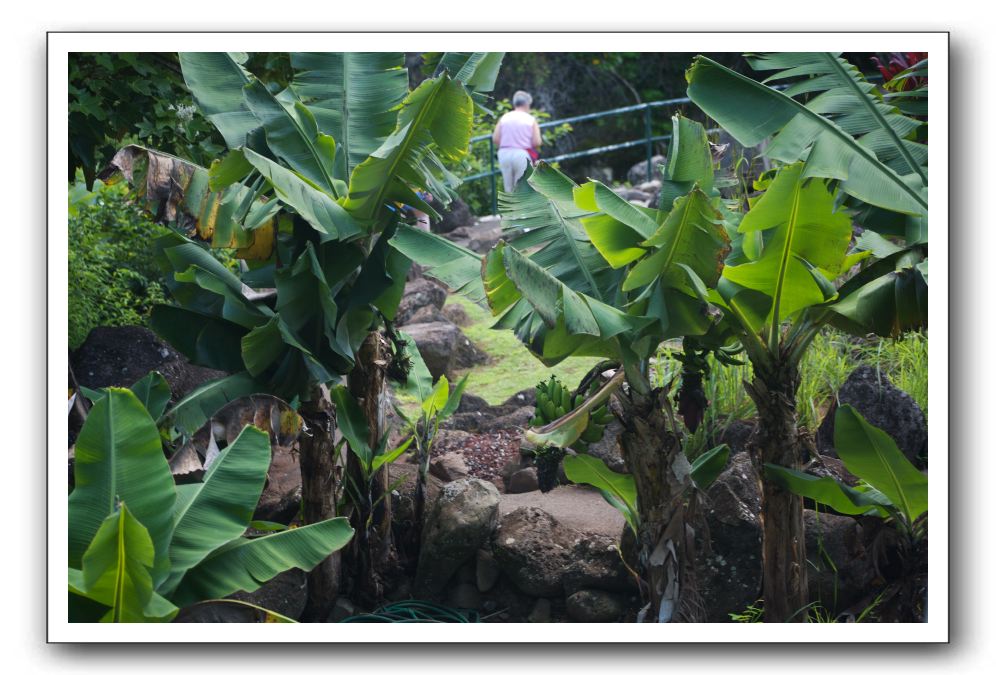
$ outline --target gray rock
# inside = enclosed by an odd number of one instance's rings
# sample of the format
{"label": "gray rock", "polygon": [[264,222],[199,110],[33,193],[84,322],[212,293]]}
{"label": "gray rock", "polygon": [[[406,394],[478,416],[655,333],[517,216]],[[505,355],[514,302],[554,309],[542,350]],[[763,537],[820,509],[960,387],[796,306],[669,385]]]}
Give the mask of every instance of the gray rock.
{"label": "gray rock", "polygon": [[486,548],[480,548],[477,553],[475,573],[477,587],[480,592],[487,592],[494,588],[500,576],[500,569],[496,561],[492,552]]}
{"label": "gray rock", "polygon": [[430,460],[430,473],[445,482],[451,482],[468,477],[471,474],[462,454],[451,452],[441,455],[435,456]]}
{"label": "gray rock", "polygon": [[[401,482],[393,491],[391,495],[393,525],[398,539],[397,534],[410,531],[414,518],[414,497],[418,467],[413,464],[395,462],[387,465],[390,485]],[[426,489],[426,513],[429,513],[438,496],[443,484],[436,476],[429,474],[427,478]]]}
{"label": "gray rock", "polygon": [[415,323],[405,327],[405,330],[415,342],[428,369],[435,379],[458,368],[464,368],[487,361],[487,357],[468,340],[456,326],[448,322]]}
{"label": "gray rock", "polygon": [[866,547],[866,535],[856,518],[829,514],[806,509],[804,513],[804,523],[806,534],[806,556],[810,564],[807,572],[809,587],[810,601],[815,601],[835,615],[845,610],[869,595],[874,586],[876,576],[871,553]]}
{"label": "gray rock", "polygon": [[529,623],[547,623],[551,621],[552,609],[550,601],[545,598],[539,598],[536,602],[527,619]]}
{"label": "gray rock", "polygon": [[534,408],[536,404],[536,391],[535,387],[530,387],[510,396],[502,405],[511,407],[524,406]]}
{"label": "gray rock", "polygon": [[490,421],[482,423],[480,427],[482,431],[495,431],[503,429],[525,429],[534,415],[534,408],[530,407],[521,407],[510,412],[499,416],[493,417]]}
{"label": "gray rock", "polygon": [[481,606],[481,597],[480,593],[475,585],[467,583],[459,583],[450,590],[447,596],[447,605],[453,607],[464,609],[479,609]]}
{"label": "gray rock", "polygon": [[455,304],[448,304],[443,307],[442,312],[443,317],[455,325],[463,327],[469,325],[471,322],[470,318],[466,311],[462,306]]}
{"label": "gray rock", "polygon": [[307,599],[307,583],[306,574],[299,569],[294,568],[279,574],[256,590],[250,593],[241,591],[231,594],[231,598],[247,602],[271,610],[295,620],[299,619],[304,610]]}
{"label": "gray rock", "polygon": [[427,305],[418,309],[407,321],[406,325],[437,322],[443,322],[452,323],[446,317],[441,310],[434,305]]}
{"label": "gray rock", "polygon": [[827,455],[815,456],[802,468],[805,472],[818,476],[825,477],[829,477],[853,487],[859,483],[859,479],[848,471],[841,460],[838,458]]}
{"label": "gray rock", "polygon": [[761,547],[760,496],[757,475],[746,452],[732,456],[728,466],[710,487],[703,505],[710,539],[708,552],[698,556],[696,563],[699,588],[709,622],[728,622],[730,612],[740,611],[761,596]]}
{"label": "gray rock", "polygon": [[556,597],[562,595],[564,571],[571,561],[571,550],[573,546],[572,532],[562,526],[549,514],[536,507],[524,506],[511,511],[502,518],[495,536],[493,551],[502,571],[522,592],[535,597]]}
{"label": "gray rock", "polygon": [[715,441],[716,445],[723,443],[727,444],[730,448],[730,455],[747,452],[748,443],[756,427],[755,423],[751,421],[741,420],[735,420],[720,432]]}
{"label": "gray rock", "polygon": [[817,441],[820,454],[837,456],[834,446],[834,418],[838,404],[850,404],[871,424],[880,428],[893,438],[899,448],[910,461],[922,469],[926,465],[927,445],[927,424],[922,411],[910,395],[895,387],[883,373],[880,378],[877,370],[871,366],[863,365],[853,371],[839,391],[836,401],[832,404],[818,430]]}
{"label": "gray rock", "polygon": [[301,500],[301,478],[300,465],[295,454],[288,447],[273,445],[271,462],[268,472],[265,486],[253,516],[257,520],[264,520],[288,524],[298,514]]}
{"label": "gray rock", "polygon": [[425,523],[415,585],[416,593],[423,595],[435,595],[441,591],[454,573],[475,554],[477,550],[491,535],[497,524],[499,493],[493,484],[474,478],[467,478],[447,484],[441,489]]}
{"label": "gray rock", "polygon": [[471,393],[464,393],[457,408],[457,413],[463,413],[483,411],[490,411],[491,406],[485,399]]}
{"label": "gray rock", "polygon": [[569,595],[586,588],[618,592],[638,592],[639,588],[623,563],[619,551],[619,542],[607,536],[589,533],[584,535],[575,543],[572,553],[572,560],[564,571],[563,581],[565,592]]}
{"label": "gray rock", "polygon": [[666,164],[666,158],[661,155],[656,155],[651,158],[652,174],[648,176],[647,169],[647,163],[645,159],[634,164],[628,171],[626,177],[628,181],[631,185],[639,185],[648,181],[659,178],[660,175],[659,170],[660,165]]}
{"label": "gray rock", "polygon": [[506,484],[506,492],[510,494],[519,494],[539,490],[537,470],[535,467],[528,467],[519,470],[512,474],[509,480]]}
{"label": "gray rock", "polygon": [[440,310],[445,303],[447,296],[447,290],[434,281],[424,278],[419,278],[407,283],[395,317],[395,323],[400,326],[404,326],[419,309],[431,305]]}
{"label": "gray rock", "polygon": [[453,231],[455,229],[472,225],[474,221],[474,217],[466,203],[456,197],[446,208],[439,205],[436,207],[442,216],[441,220],[432,224],[432,231],[443,234]]}
{"label": "gray rock", "polygon": [[566,608],[567,614],[573,621],[590,623],[612,622],[618,620],[626,610],[626,603],[617,595],[605,591],[585,589],[576,592],[567,597]]}

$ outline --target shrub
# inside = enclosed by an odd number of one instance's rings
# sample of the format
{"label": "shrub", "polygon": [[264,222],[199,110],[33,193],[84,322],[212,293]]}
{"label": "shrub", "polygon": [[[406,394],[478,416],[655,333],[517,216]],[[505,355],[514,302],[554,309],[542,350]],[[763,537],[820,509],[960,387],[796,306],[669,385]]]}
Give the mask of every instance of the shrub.
{"label": "shrub", "polygon": [[149,244],[155,236],[165,233],[164,228],[155,224],[135,205],[130,202],[125,187],[95,185],[95,192],[87,193],[79,182],[70,193],[68,292],[69,314],[69,345],[74,349],[83,342],[91,329],[98,326],[144,325],[152,305],[165,301],[165,290]]}

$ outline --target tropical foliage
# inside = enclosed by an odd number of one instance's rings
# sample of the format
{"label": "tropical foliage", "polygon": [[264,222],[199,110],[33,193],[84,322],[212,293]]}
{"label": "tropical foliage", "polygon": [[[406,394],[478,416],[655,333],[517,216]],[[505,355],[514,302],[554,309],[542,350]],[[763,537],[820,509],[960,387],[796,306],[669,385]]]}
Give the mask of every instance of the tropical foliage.
{"label": "tropical foliage", "polygon": [[[151,413],[131,390],[111,388],[96,400],[76,443],[75,488],[69,497],[69,568],[70,620],[116,622],[169,621],[181,607],[201,601],[222,598],[238,590],[251,591],[286,569],[297,567],[307,570],[348,542],[353,533],[346,519],[338,518],[260,537],[245,537],[265,481],[270,462],[270,441],[266,433],[250,425],[214,459],[200,483],[175,485]],[[161,397],[149,393],[158,387],[146,387],[147,401],[156,416],[166,404]]]}

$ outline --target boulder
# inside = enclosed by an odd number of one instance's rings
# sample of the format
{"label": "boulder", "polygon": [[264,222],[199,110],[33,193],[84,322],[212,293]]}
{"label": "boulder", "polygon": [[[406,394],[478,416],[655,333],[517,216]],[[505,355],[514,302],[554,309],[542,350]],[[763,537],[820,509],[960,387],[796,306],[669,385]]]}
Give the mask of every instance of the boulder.
{"label": "boulder", "polygon": [[805,509],[804,522],[806,534],[806,555],[809,565],[807,572],[810,600],[817,602],[832,614],[837,615],[870,594],[877,576],[872,559],[872,553],[866,549],[866,535],[858,519]]}
{"label": "boulder", "polygon": [[535,467],[527,467],[515,471],[510,477],[506,484],[506,493],[513,494],[520,494],[539,490],[537,470]]}
{"label": "boulder", "polygon": [[472,225],[474,221],[474,217],[466,203],[456,197],[446,208],[439,205],[435,208],[442,216],[441,220],[432,224],[432,231],[442,234],[448,233],[460,227],[464,227]]}
{"label": "boulder", "polygon": [[853,487],[859,483],[859,479],[848,471],[841,460],[838,458],[827,455],[814,456],[803,468],[803,471],[818,476],[831,478]]}
{"label": "boulder", "polygon": [[552,606],[549,600],[545,598],[539,598],[536,601],[527,619],[529,623],[550,623],[552,616]]}
{"label": "boulder", "polygon": [[927,425],[923,412],[910,395],[895,387],[885,375],[868,365],[862,365],[853,371],[837,393],[836,401],[831,405],[817,433],[817,442],[820,453],[836,457],[834,446],[834,417],[838,404],[850,404],[871,424],[880,428],[893,438],[899,448],[909,460],[920,468],[926,467],[927,443]]}
{"label": "boulder", "polygon": [[566,606],[567,615],[574,621],[587,623],[602,622],[612,622],[618,620],[626,610],[626,603],[619,596],[605,591],[584,589],[571,594],[567,599]]}
{"label": "boulder", "polygon": [[605,535],[586,533],[578,539],[573,548],[572,560],[564,572],[563,581],[565,592],[569,595],[584,589],[595,589],[616,592],[628,592],[637,593],[639,589],[634,579],[624,565],[619,551],[620,545],[619,541]]}
{"label": "boulder", "polygon": [[441,490],[429,513],[424,527],[415,585],[416,594],[434,596],[442,591],[453,574],[476,553],[483,543],[489,539],[497,524],[499,493],[493,484],[474,478],[467,478],[447,484]]}
{"label": "boulder", "polygon": [[395,323],[400,326],[407,324],[413,315],[420,309],[431,305],[440,310],[445,303],[447,296],[447,290],[432,280],[424,278],[419,278],[406,284],[405,291],[395,316]]}
{"label": "boulder", "polygon": [[185,357],[159,338],[149,329],[138,326],[96,327],[91,331],[82,345],[70,355],[70,360],[76,379],[80,385],[94,389],[111,386],[128,387],[152,371],[159,371],[171,387],[173,401],[179,400],[205,382],[227,376],[225,372],[191,364]]}
{"label": "boulder", "polygon": [[463,327],[470,324],[471,320],[465,309],[460,304],[446,304],[441,311],[444,318],[455,325]]}
{"label": "boulder", "polygon": [[760,496],[758,478],[746,452],[732,456],[728,466],[708,489],[704,505],[709,537],[708,548],[696,560],[698,582],[708,622],[729,622],[729,613],[741,611],[760,597],[762,576],[761,561],[762,532],[760,518]]}
{"label": "boulder", "polygon": [[451,588],[447,596],[446,604],[451,607],[466,609],[480,609],[481,605],[481,594],[477,587],[470,583],[462,582]]}
{"label": "boulder", "polygon": [[535,387],[530,387],[514,394],[504,401],[502,405],[510,407],[523,406],[534,408],[536,404],[536,391]]}
{"label": "boulder", "polygon": [[289,524],[298,513],[301,501],[301,480],[300,465],[296,456],[290,448],[274,445],[270,467],[268,471],[265,486],[253,516],[254,520],[263,520]]}
{"label": "boulder", "polygon": [[523,593],[536,597],[556,597],[563,595],[563,575],[565,569],[571,561],[572,532],[560,525],[554,518],[544,511],[535,507],[525,506],[516,509],[503,517],[495,534],[493,551],[501,570]]}
{"label": "boulder", "polygon": [[489,411],[491,407],[489,403],[482,397],[469,393],[464,393],[456,410],[457,413],[465,413],[483,411]]}
{"label": "boulder", "polygon": [[470,433],[458,430],[448,429],[440,429],[436,434],[432,447],[432,451],[434,455],[442,455],[453,452],[459,452],[473,435]]}
{"label": "boulder", "polygon": [[434,379],[459,368],[465,368],[486,362],[488,357],[471,343],[456,326],[448,322],[437,322],[413,324],[405,327],[405,331],[414,340],[427,367]]}
{"label": "boulder", "polygon": [[479,592],[487,592],[494,588],[497,583],[500,576],[500,569],[490,549],[486,548],[480,548],[477,553],[475,572],[475,579]]}
{"label": "boulder", "polygon": [[464,458],[461,454],[453,452],[450,452],[433,457],[430,461],[430,473],[445,482],[451,482],[469,477],[470,473]]}
{"label": "boulder", "polygon": [[724,443],[729,446],[731,455],[747,452],[749,440],[753,434],[756,427],[756,423],[752,421],[742,420],[734,420],[728,425],[716,436],[715,441],[716,445]]}
{"label": "boulder", "polygon": [[410,317],[406,323],[408,325],[424,323],[441,322],[446,322],[451,323],[441,310],[434,305],[429,304],[420,308]]}
{"label": "boulder", "polygon": [[501,218],[496,216],[486,216],[478,219],[473,225],[456,228],[445,236],[475,252],[484,253],[491,249],[502,236]]}
{"label": "boulder", "polygon": [[307,584],[306,573],[299,569],[292,568],[276,576],[251,593],[241,591],[233,594],[231,598],[247,602],[274,611],[287,617],[296,620],[300,618],[304,610],[307,599]]}
{"label": "boulder", "polygon": [[665,164],[667,160],[663,155],[654,155],[651,159],[651,165],[653,169],[652,174],[648,176],[646,158],[636,163],[629,169],[626,175],[627,181],[632,185],[638,185],[658,178],[660,174],[659,167]]}
{"label": "boulder", "polygon": [[[524,429],[528,426],[530,421],[534,416],[534,407],[522,407],[517,408],[510,412],[493,417],[489,420],[482,420],[479,426],[482,431],[488,432],[506,429]],[[499,411],[502,407],[494,408]]]}
{"label": "boulder", "polygon": [[[411,529],[411,525],[414,521],[414,497],[418,467],[413,464],[395,462],[387,465],[389,485],[402,481],[394,489],[391,494],[391,499],[394,529],[398,532],[403,533]],[[438,496],[443,484],[436,476],[428,474],[426,484],[426,512],[430,511]]]}

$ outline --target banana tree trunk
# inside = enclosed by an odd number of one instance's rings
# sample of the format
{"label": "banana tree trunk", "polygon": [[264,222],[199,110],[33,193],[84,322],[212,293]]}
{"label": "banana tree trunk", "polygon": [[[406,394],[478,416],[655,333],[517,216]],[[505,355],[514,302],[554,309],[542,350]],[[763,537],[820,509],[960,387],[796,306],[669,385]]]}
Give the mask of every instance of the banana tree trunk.
{"label": "banana tree trunk", "polygon": [[687,489],[690,485],[690,467],[674,429],[670,408],[663,390],[657,389],[645,397],[632,390],[618,397],[623,408],[621,443],[624,459],[636,482],[638,508],[640,523],[637,535],[638,561],[643,580],[649,585],[650,607],[646,620],[654,622],[689,621],[696,619],[697,595],[694,579],[694,547],[686,530],[685,515]]}
{"label": "banana tree trunk", "polygon": [[769,462],[801,471],[803,462],[802,449],[797,426],[796,395],[799,384],[798,366],[776,362],[770,371],[757,371],[755,378],[746,388],[757,406],[759,422],[751,450],[752,461],[761,479],[761,516],[763,532],[763,550],[762,554],[764,621],[773,623],[790,622],[805,622],[807,618],[804,608],[808,602],[808,592],[802,498],[765,479],[763,465]]}
{"label": "banana tree trunk", "polygon": [[[377,603],[383,596],[383,570],[396,558],[391,533],[391,505],[388,490],[388,474],[386,465],[374,473],[368,493],[360,496],[360,502],[354,523],[357,535],[352,557],[355,567],[356,590]],[[359,349],[355,366],[348,376],[347,383],[350,392],[362,410],[370,430],[369,445],[374,448],[387,430],[386,416],[387,404],[387,368],[392,358],[388,342],[379,332],[371,332],[366,338]],[[362,473],[355,457],[350,453],[347,463],[347,469],[356,485],[363,486]]]}
{"label": "banana tree trunk", "polygon": [[[334,418],[318,387],[311,391],[311,399],[301,404],[300,413],[307,427],[307,433],[302,435],[300,443],[300,464],[302,480],[302,505],[303,519],[306,524],[316,523],[336,516],[335,489]],[[315,621],[324,621],[331,611],[338,594],[340,585],[341,561],[340,552],[334,552],[308,574],[307,599],[304,616]]]}

